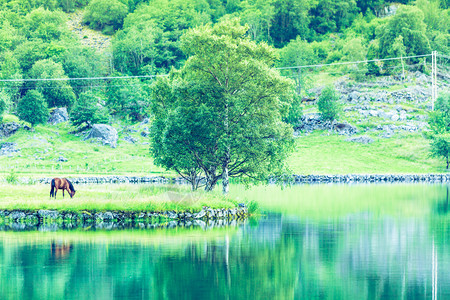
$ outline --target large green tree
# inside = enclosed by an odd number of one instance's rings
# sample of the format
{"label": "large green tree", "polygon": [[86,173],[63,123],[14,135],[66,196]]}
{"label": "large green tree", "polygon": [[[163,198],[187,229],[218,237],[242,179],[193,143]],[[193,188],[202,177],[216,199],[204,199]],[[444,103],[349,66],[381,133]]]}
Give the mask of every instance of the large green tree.
{"label": "large green tree", "polygon": [[42,94],[36,90],[29,90],[23,98],[19,101],[17,109],[18,114],[21,119],[26,121],[34,125],[46,122],[49,116],[49,114],[46,101]]}
{"label": "large green tree", "polygon": [[403,54],[409,56],[429,54],[431,50],[429,41],[426,32],[426,25],[424,22],[424,15],[422,11],[415,7],[409,6],[400,6],[396,14],[384,25],[379,26],[378,31],[380,46],[380,54],[382,58],[387,57],[394,57],[399,55],[399,47],[403,48]]}
{"label": "large green tree", "polygon": [[74,106],[70,118],[74,126],[86,125],[87,128],[91,128],[93,124],[104,123],[108,122],[109,114],[106,108],[100,105],[101,100],[102,102],[101,96],[97,95],[91,91],[87,91],[82,93],[81,93]]}
{"label": "large green tree", "polygon": [[[156,163],[185,175],[199,169],[206,175],[206,190],[212,190],[218,181],[222,178],[223,192],[227,194],[229,187],[229,176],[262,178],[281,170],[284,166],[284,160],[293,144],[292,128],[281,120],[288,110],[294,93],[292,81],[282,77],[272,67],[277,57],[275,50],[266,44],[253,42],[247,35],[248,27],[239,25],[239,19],[223,20],[213,26],[209,25],[201,26],[190,30],[181,38],[181,47],[188,59],[180,72],[173,72],[171,76],[166,83],[159,82],[154,85],[154,102],[152,111],[155,117],[153,132],[152,149]],[[178,155],[184,156],[183,166],[177,161]]]}
{"label": "large green tree", "polygon": [[47,101],[49,107],[67,107],[69,110],[75,100],[75,95],[71,86],[68,84],[67,77],[61,64],[49,59],[45,59],[36,62],[30,70],[29,75],[31,79],[37,79],[33,83],[35,88],[42,93]]}

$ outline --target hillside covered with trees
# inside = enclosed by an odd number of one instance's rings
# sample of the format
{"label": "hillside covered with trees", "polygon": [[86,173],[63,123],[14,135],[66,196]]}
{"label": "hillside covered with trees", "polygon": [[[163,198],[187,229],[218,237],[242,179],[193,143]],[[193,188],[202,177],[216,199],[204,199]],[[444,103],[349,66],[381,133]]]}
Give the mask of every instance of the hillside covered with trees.
{"label": "hillside covered with trees", "polygon": [[[168,73],[172,67],[179,69],[187,59],[180,47],[180,37],[187,29],[225,19],[239,17],[242,24],[248,24],[248,34],[255,42],[265,42],[278,49],[280,58],[275,66],[282,67],[405,56],[427,55],[433,50],[447,55],[450,51],[450,12],[447,1],[420,0],[401,3],[388,1],[320,0],[311,1],[283,0],[261,1],[257,0],[239,1],[198,0],[194,1],[170,0],[79,0],[75,1],[57,0],[18,0],[1,2],[0,27],[0,79],[9,81],[1,81],[1,101],[5,102],[5,111],[16,114],[19,101],[34,89],[42,95],[48,107],[66,106],[70,110],[78,102],[95,101],[108,108],[101,113],[108,115],[128,116],[133,120],[141,120],[148,112],[150,78],[80,80],[30,81],[30,79],[58,79],[133,76],[148,76]],[[69,13],[81,10],[84,24],[111,37],[111,47],[100,49],[83,45],[82,40],[67,25]],[[387,63],[382,66],[370,64],[363,70],[348,70],[365,75],[389,74],[392,66]],[[34,99],[40,95],[33,93],[27,96]]]}

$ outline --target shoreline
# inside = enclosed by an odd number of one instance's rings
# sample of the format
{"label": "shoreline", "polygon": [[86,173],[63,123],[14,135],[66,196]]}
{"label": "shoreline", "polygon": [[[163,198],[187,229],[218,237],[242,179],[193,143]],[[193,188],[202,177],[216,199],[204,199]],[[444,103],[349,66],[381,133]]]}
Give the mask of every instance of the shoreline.
{"label": "shoreline", "polygon": [[[450,182],[450,173],[430,173],[428,174],[346,174],[342,175],[338,174],[332,175],[300,175],[294,174],[287,180],[292,182],[290,183],[297,184],[324,183],[422,183],[440,183]],[[138,184],[143,183],[166,184],[188,184],[183,178],[177,177],[149,176],[118,176],[98,176],[76,177],[68,177],[74,184],[101,184],[124,183],[129,183]],[[37,183],[50,184],[51,178],[41,178],[36,180]],[[270,178],[268,184],[276,184],[278,180],[277,178]],[[22,181],[29,182],[30,178],[21,178]]]}
{"label": "shoreline", "polygon": [[100,212],[96,211],[83,210],[78,212],[58,210],[26,210],[20,209],[0,210],[0,227],[7,226],[14,230],[14,228],[31,229],[38,229],[43,225],[55,224],[62,225],[69,228],[79,227],[83,228],[88,227],[117,229],[121,228],[133,227],[137,225],[142,228],[157,228],[166,226],[170,226],[167,228],[197,226],[204,227],[217,225],[222,226],[232,225],[245,220],[250,216],[247,207],[240,203],[237,208],[219,209],[214,209],[204,206],[200,212],[193,212],[189,210],[181,211],[166,211],[158,212],[136,211],[104,211]]}

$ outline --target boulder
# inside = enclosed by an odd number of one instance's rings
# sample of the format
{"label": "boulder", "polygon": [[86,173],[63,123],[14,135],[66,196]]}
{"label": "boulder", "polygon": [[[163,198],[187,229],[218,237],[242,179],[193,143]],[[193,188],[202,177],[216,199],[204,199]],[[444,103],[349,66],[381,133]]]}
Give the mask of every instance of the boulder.
{"label": "boulder", "polygon": [[60,162],[67,162],[68,160],[68,159],[62,156],[61,156],[55,161]]}
{"label": "boulder", "polygon": [[105,145],[108,145],[112,147],[112,148],[116,148],[117,146],[118,135],[116,129],[111,126],[104,124],[95,124],[85,139],[85,140],[90,139],[96,139],[100,141]]}
{"label": "boulder", "polygon": [[350,136],[357,133],[358,132],[356,128],[356,127],[353,126],[347,123],[334,123],[333,126],[336,131],[338,134]]}
{"label": "boulder", "polygon": [[54,110],[49,118],[47,123],[54,125],[59,124],[57,123],[67,122],[69,119],[68,113],[66,108],[64,107],[60,108],[57,108]]}
{"label": "boulder", "polygon": [[17,123],[13,122],[8,122],[10,123],[4,123],[0,125],[0,137],[8,137],[12,135],[18,131],[21,126]]}
{"label": "boulder", "polygon": [[19,152],[20,150],[21,149],[16,149],[17,144],[15,143],[10,142],[6,142],[0,145],[0,156],[5,155],[10,155],[13,153]]}
{"label": "boulder", "polygon": [[364,144],[368,144],[373,142],[374,140],[371,138],[367,136],[361,136],[357,137],[350,137],[345,140],[346,141],[350,142],[354,142]]}

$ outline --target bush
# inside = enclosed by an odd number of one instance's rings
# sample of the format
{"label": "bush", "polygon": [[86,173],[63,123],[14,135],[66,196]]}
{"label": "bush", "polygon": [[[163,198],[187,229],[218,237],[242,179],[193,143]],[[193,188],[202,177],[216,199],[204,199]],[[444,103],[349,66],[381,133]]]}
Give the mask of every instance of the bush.
{"label": "bush", "polygon": [[4,100],[0,99],[0,121],[2,121],[3,115],[4,111],[5,113],[6,108],[6,104]]}
{"label": "bush", "polygon": [[18,114],[21,119],[30,123],[33,125],[42,123],[46,122],[49,116],[48,107],[43,95],[39,91],[35,90],[31,90],[19,101],[17,109]]}
{"label": "bush", "polygon": [[298,125],[300,123],[303,112],[301,104],[301,98],[298,94],[294,94],[294,99],[288,112],[283,121],[294,126],[294,127]]}
{"label": "bush", "polygon": [[107,29],[107,33],[111,34],[113,33],[111,29],[116,30],[122,27],[123,21],[126,16],[128,12],[128,7],[119,1],[115,0],[94,0],[89,3],[86,9],[84,17],[84,22],[94,29],[98,29],[100,30]]}
{"label": "bush", "polygon": [[446,93],[439,96],[436,101],[435,106],[435,110],[429,113],[429,118],[428,122],[430,127],[435,134],[445,133],[450,131],[450,93]]}
{"label": "bush", "polygon": [[10,173],[5,178],[6,182],[10,184],[16,184],[18,182],[18,178],[16,173],[15,173],[13,169],[11,169]]}
{"label": "bush", "polygon": [[338,102],[339,98],[337,91],[332,87],[326,87],[322,92],[318,100],[318,108],[324,121],[328,120],[331,121],[338,119],[341,109],[341,108]]}
{"label": "bush", "polygon": [[93,124],[100,123],[105,123],[109,120],[109,115],[107,109],[99,105],[100,98],[96,95],[90,91],[82,93],[73,108],[71,114],[71,120],[74,126],[79,126],[85,124],[90,128]]}
{"label": "bush", "polygon": [[446,169],[450,168],[449,167],[449,161],[450,145],[448,137],[443,136],[439,136],[434,139],[430,144],[431,149],[430,147],[431,156],[433,157],[446,159]]}
{"label": "bush", "polygon": [[[34,87],[41,92],[46,100],[49,107],[66,107],[69,111],[75,100],[75,95],[72,88],[66,80],[42,80],[34,83]],[[44,59],[36,62],[30,70],[29,74],[30,78],[47,79],[63,78],[62,79],[68,78],[64,71],[63,66],[59,63],[57,63],[50,59]]]}

